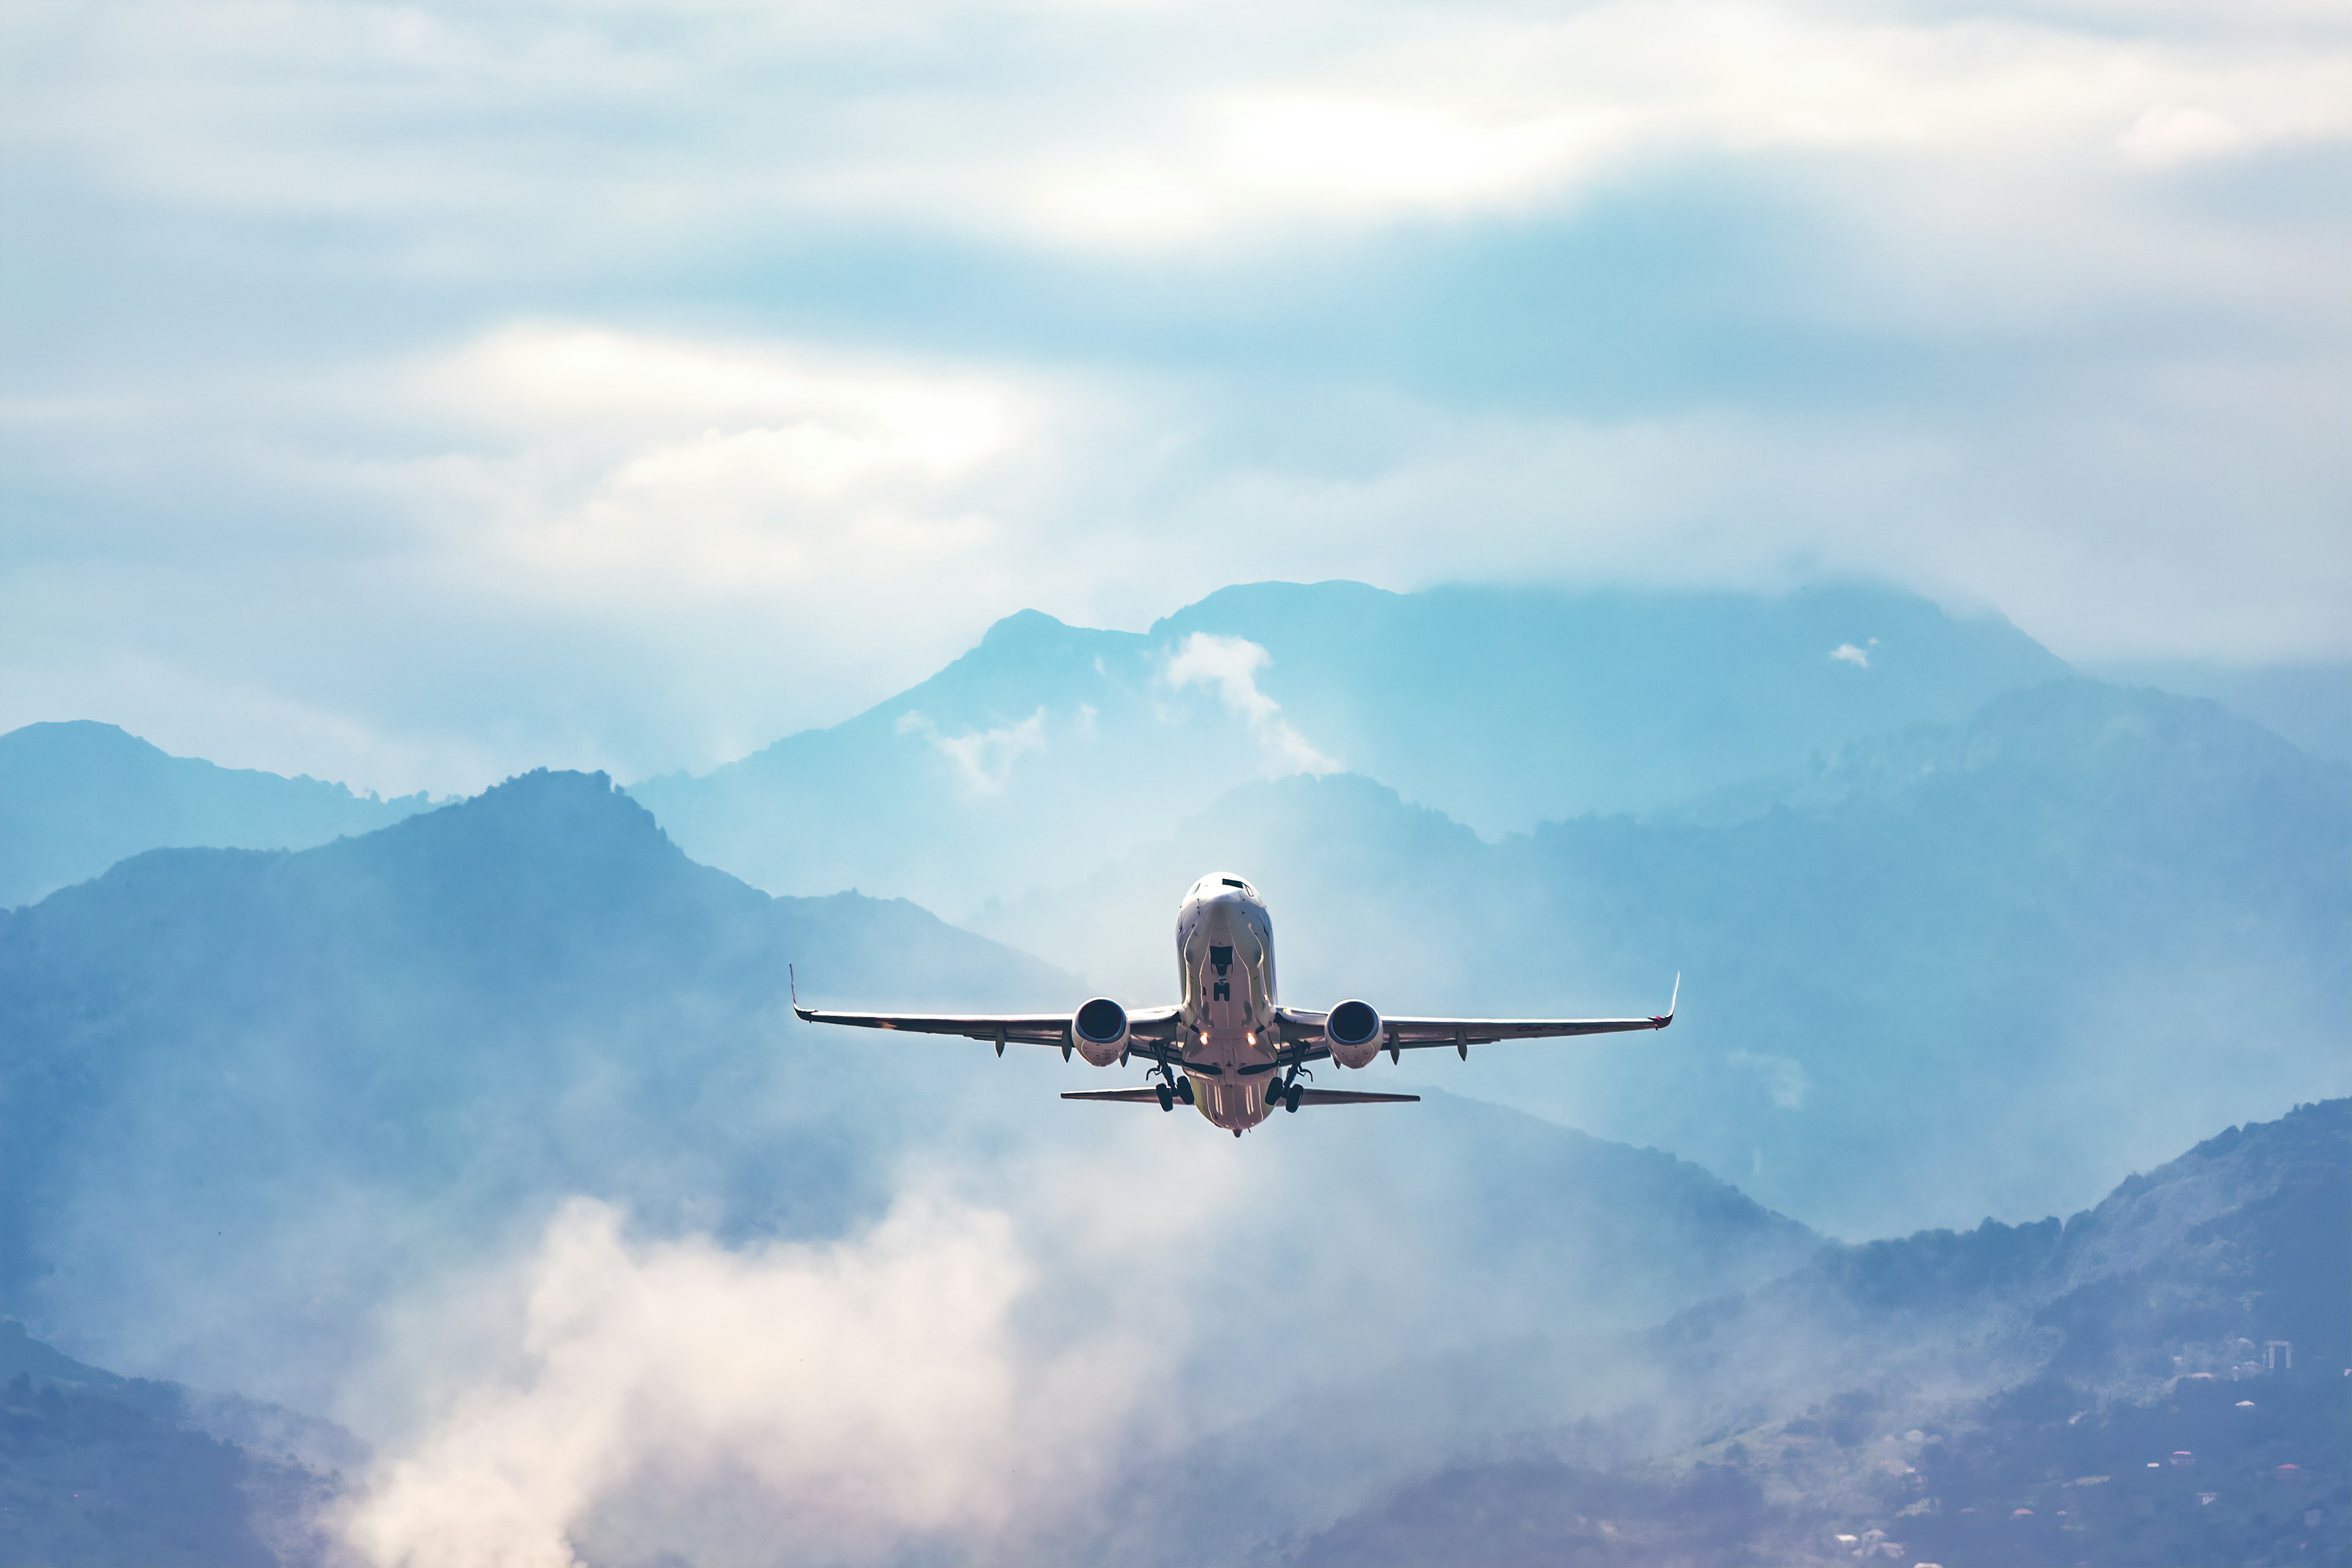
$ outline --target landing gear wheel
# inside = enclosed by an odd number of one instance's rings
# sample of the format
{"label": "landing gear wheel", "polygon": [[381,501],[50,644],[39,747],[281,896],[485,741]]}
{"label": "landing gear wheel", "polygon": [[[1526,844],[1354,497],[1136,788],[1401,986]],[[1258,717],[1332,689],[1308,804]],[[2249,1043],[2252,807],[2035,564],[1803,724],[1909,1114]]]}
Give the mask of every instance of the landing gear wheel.
{"label": "landing gear wheel", "polygon": [[1188,1106],[1196,1104],[1193,1088],[1188,1076],[1179,1078],[1176,1081],[1174,1092],[1176,1097]]}
{"label": "landing gear wheel", "polygon": [[1298,1110],[1301,1103],[1303,1090],[1299,1085],[1293,1084],[1288,1089],[1284,1098],[1285,1107],[1287,1112],[1294,1113]]}
{"label": "landing gear wheel", "polygon": [[1158,1100],[1163,1111],[1172,1110],[1174,1102],[1173,1091],[1164,1083],[1157,1087]]}

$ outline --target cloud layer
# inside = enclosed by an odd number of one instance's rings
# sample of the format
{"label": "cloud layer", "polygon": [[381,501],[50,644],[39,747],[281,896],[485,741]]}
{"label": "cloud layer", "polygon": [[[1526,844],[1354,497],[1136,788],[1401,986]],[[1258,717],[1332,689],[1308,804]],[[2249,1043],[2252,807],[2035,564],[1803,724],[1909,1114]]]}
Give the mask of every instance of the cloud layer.
{"label": "cloud layer", "polygon": [[1528,577],[1756,585],[1859,574],[2004,610],[2068,655],[2258,659],[2346,653],[2347,343],[2352,24],[2325,5],[1848,7],[1748,0],[1570,8],[1087,5],[750,6],[18,5],[5,18],[9,299],[0,404],[0,721],[102,716],[184,750],[390,789],[459,789],[541,761],[610,766],[625,777],[718,761],[903,687],[1016,607],[1131,626],[1235,579],[1353,575],[1391,585]]}

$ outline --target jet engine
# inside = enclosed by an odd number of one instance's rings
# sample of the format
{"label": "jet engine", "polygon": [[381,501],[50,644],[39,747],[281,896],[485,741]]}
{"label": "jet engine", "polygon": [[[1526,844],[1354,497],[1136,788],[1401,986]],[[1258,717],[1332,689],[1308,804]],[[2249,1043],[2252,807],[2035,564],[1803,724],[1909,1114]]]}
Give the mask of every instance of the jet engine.
{"label": "jet engine", "polygon": [[1075,1014],[1071,1026],[1072,1041],[1079,1054],[1092,1066],[1107,1067],[1118,1062],[1129,1047],[1129,1025],[1127,1012],[1121,1005],[1107,997],[1097,997],[1083,1004]]}
{"label": "jet engine", "polygon": [[1369,1066],[1381,1050],[1383,1037],[1383,1022],[1372,1005],[1360,1000],[1348,1000],[1332,1009],[1326,1018],[1326,1037],[1334,1060],[1344,1068],[1360,1068]]}

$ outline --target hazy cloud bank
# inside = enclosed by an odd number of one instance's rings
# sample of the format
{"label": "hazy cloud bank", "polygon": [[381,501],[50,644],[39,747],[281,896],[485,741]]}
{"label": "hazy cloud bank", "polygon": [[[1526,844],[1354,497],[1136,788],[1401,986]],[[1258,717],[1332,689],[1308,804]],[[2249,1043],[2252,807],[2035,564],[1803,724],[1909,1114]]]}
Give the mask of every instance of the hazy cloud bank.
{"label": "hazy cloud bank", "polygon": [[2344,211],[2352,38],[2328,7],[1895,9],[1717,0],[1578,9],[919,6],[879,17],[837,7],[213,5],[129,4],[15,6],[5,27],[11,299],[0,400],[0,723],[99,716],[183,752],[395,791],[466,789],[541,762],[609,767],[625,778],[717,763],[906,686],[1017,607],[1132,627],[1234,579],[1347,575],[1400,587],[1472,579],[1766,586],[1859,574],[2004,610],[2067,657],[2332,658],[2346,650]]}
{"label": "hazy cloud bank", "polygon": [[347,1537],[370,1563],[425,1565],[467,1561],[508,1568],[568,1568],[583,1540],[609,1543],[625,1562],[658,1546],[691,1551],[697,1562],[770,1561],[780,1539],[800,1555],[827,1561],[879,1557],[928,1537],[989,1542],[1036,1531],[1089,1492],[1109,1438],[1130,1413],[1154,1367],[1134,1327],[1117,1321],[1073,1338],[1042,1342],[1019,1322],[1020,1307],[1039,1287],[1037,1265],[1007,1216],[933,1194],[905,1194],[873,1229],[839,1242],[726,1250],[707,1238],[632,1239],[617,1210],[583,1199],[566,1206],[502,1285],[519,1300],[519,1321],[490,1363],[452,1381],[421,1437],[391,1449],[347,1520]]}

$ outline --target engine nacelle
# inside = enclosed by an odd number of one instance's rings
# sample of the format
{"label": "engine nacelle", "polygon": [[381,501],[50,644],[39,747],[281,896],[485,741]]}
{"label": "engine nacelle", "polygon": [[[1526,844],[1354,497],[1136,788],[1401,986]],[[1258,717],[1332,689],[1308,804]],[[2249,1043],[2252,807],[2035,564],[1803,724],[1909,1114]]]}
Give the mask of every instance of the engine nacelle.
{"label": "engine nacelle", "polygon": [[1383,1040],[1383,1022],[1372,1005],[1360,1000],[1348,1000],[1334,1007],[1327,1016],[1326,1037],[1333,1059],[1343,1068],[1360,1068],[1369,1066],[1380,1052]]}
{"label": "engine nacelle", "polygon": [[1072,1044],[1090,1065],[1107,1067],[1118,1062],[1129,1047],[1129,1021],[1124,1006],[1107,997],[1097,997],[1083,1004],[1075,1014],[1071,1026]]}

